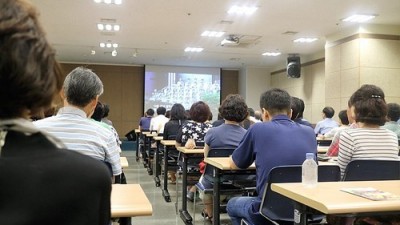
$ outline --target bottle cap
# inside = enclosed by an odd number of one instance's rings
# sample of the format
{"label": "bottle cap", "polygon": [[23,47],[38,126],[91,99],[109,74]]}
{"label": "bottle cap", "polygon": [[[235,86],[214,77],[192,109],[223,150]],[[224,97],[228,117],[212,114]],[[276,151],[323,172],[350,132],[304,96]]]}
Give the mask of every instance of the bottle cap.
{"label": "bottle cap", "polygon": [[306,153],[306,159],[313,159],[314,157],[314,153]]}

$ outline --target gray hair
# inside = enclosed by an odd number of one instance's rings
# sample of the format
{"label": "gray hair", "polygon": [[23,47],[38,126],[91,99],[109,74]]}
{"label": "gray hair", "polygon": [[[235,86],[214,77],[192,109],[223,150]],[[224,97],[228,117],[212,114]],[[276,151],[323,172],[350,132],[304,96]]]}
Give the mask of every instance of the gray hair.
{"label": "gray hair", "polygon": [[67,102],[72,105],[80,107],[84,107],[88,105],[90,101],[96,98],[96,96],[100,96],[103,92],[103,83],[96,74],[89,69],[81,67],[77,67],[71,72],[66,76],[63,86],[63,88]]}

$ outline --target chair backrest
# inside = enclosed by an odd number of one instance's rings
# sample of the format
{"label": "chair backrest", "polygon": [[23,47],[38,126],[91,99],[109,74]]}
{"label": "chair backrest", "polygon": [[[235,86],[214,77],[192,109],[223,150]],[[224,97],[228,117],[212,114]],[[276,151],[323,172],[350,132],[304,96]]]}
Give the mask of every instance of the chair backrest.
{"label": "chair backrest", "polygon": [[376,180],[396,180],[400,179],[400,161],[394,160],[354,160],[349,163],[346,168],[344,176],[342,180],[345,181],[355,181]]}
{"label": "chair backrest", "polygon": [[[260,208],[260,213],[269,220],[278,221],[283,221],[292,222],[294,219],[294,204],[292,200],[271,190],[271,183],[282,183],[301,182],[302,176],[302,169],[301,165],[287,165],[285,166],[281,166],[275,167],[270,171],[269,175],[268,182],[264,191],[262,202]],[[340,181],[340,168],[335,165],[318,166],[318,182]],[[317,220],[321,219],[321,217],[315,218],[312,220]]]}
{"label": "chair backrest", "polygon": [[317,140],[317,144],[320,146],[330,146],[332,142],[332,140],[326,139],[327,140],[323,139],[325,140]]}

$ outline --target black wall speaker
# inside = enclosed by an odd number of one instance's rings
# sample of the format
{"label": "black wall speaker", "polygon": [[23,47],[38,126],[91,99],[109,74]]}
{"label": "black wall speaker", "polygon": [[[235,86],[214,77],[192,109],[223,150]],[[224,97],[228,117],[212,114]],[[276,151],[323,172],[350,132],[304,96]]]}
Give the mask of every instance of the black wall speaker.
{"label": "black wall speaker", "polygon": [[287,73],[288,77],[293,78],[299,78],[301,75],[301,68],[300,57],[298,56],[289,56],[287,59]]}

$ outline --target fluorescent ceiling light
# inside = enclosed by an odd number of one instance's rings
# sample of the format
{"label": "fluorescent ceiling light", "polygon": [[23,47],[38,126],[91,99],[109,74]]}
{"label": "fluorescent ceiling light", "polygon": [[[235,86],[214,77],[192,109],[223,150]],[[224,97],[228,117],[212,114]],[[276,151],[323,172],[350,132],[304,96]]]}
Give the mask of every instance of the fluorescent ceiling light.
{"label": "fluorescent ceiling light", "polygon": [[118,44],[116,43],[114,43],[112,44],[113,48],[118,48]]}
{"label": "fluorescent ceiling light", "polygon": [[112,25],[108,24],[107,25],[106,23],[105,28],[107,31],[111,31],[112,29]]}
{"label": "fluorescent ceiling light", "polygon": [[120,29],[120,25],[114,25],[113,27],[114,31],[119,31]]}
{"label": "fluorescent ceiling light", "polygon": [[232,13],[239,14],[243,14],[250,15],[254,13],[258,8],[256,7],[250,7],[242,6],[244,7],[236,6],[232,6],[228,11],[229,14],[234,14]]}
{"label": "fluorescent ceiling light", "polygon": [[100,43],[100,45],[98,45],[102,48],[104,48],[106,46],[105,43]]}
{"label": "fluorescent ceiling light", "polygon": [[111,43],[107,43],[106,46],[107,48],[111,48],[112,46],[112,44]]}
{"label": "fluorescent ceiling light", "polygon": [[204,48],[192,47],[188,47],[183,51],[188,52],[201,52],[205,49]]}
{"label": "fluorescent ceiling light", "polygon": [[99,3],[112,4],[112,3],[117,5],[121,5],[122,4],[122,0],[94,0],[95,3]]}
{"label": "fluorescent ceiling light", "polygon": [[353,15],[344,19],[342,19],[342,21],[347,22],[355,22],[360,23],[365,22],[372,19],[376,17],[375,15],[363,15],[355,14],[357,15]]}
{"label": "fluorescent ceiling light", "polygon": [[95,3],[101,3],[101,0],[94,0]]}
{"label": "fluorescent ceiling light", "polygon": [[117,5],[118,5],[122,4],[122,0],[116,0],[113,2]]}
{"label": "fluorescent ceiling light", "polygon": [[316,38],[299,38],[297,39],[292,42],[299,43],[310,43],[315,41],[319,39]]}
{"label": "fluorescent ceiling light", "polygon": [[111,4],[112,1],[110,0],[104,0],[104,3],[109,4]]}
{"label": "fluorescent ceiling light", "polygon": [[201,36],[214,37],[219,37],[223,36],[225,32],[211,31],[205,30],[207,31],[204,31],[201,35]]}
{"label": "fluorescent ceiling light", "polygon": [[279,52],[264,52],[266,53],[262,53],[262,55],[267,56],[278,56],[282,54]]}

